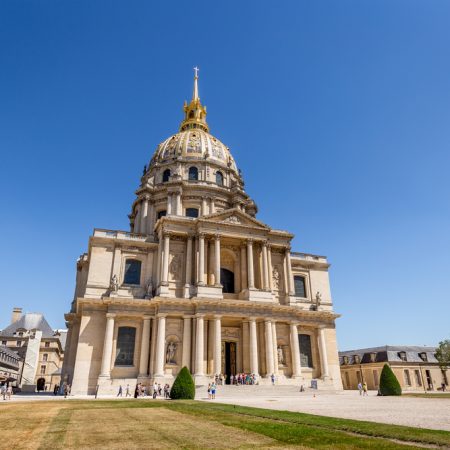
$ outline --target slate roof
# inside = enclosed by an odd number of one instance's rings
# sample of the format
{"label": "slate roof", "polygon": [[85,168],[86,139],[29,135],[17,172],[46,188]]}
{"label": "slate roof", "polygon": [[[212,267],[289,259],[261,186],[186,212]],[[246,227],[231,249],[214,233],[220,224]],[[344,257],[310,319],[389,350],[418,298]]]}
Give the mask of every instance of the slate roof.
{"label": "slate roof", "polygon": [[42,331],[42,337],[47,338],[54,337],[54,332],[46,320],[42,313],[26,313],[21,316],[19,320],[11,324],[0,332],[0,336],[10,337],[14,336],[15,332],[20,329],[31,330],[36,329]]}
{"label": "slate roof", "polygon": [[421,353],[426,353],[428,363],[439,363],[435,357],[436,347],[418,346],[394,346],[386,345],[386,346],[367,348],[339,352],[339,361],[342,366],[344,363],[344,356],[348,357],[348,365],[355,364],[355,355],[360,357],[361,364],[369,363],[373,362],[370,354],[375,353],[375,362],[405,362],[400,356],[401,351],[405,353],[407,362],[421,363],[425,362],[420,356]]}
{"label": "slate roof", "polygon": [[5,354],[17,360],[20,360],[21,358],[17,352],[11,350],[7,347],[2,345],[0,345],[0,352]]}

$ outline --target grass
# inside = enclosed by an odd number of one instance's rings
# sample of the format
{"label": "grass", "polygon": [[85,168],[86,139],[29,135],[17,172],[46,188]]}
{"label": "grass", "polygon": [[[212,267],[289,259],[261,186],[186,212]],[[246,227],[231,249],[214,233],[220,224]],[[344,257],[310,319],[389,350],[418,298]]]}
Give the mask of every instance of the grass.
{"label": "grass", "polygon": [[118,449],[163,448],[197,449],[208,448],[263,448],[267,449],[284,448],[309,449],[398,449],[423,448],[428,445],[444,448],[450,447],[450,432],[423,429],[325,417],[307,414],[193,401],[115,400],[68,400],[64,401],[38,401],[2,404],[0,408],[0,422],[2,426],[0,449],[75,449],[86,448],[114,450]]}
{"label": "grass", "polygon": [[406,396],[424,398],[443,398],[450,399],[450,392],[446,392],[442,393],[404,393],[401,395]]}

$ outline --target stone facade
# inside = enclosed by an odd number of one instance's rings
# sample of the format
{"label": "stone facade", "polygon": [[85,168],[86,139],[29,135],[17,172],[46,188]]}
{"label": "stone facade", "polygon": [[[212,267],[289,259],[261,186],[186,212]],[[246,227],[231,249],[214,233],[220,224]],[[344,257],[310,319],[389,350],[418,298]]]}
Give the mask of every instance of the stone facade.
{"label": "stone facade", "polygon": [[0,332],[0,343],[20,356],[20,367],[18,371],[19,375],[13,385],[25,391],[45,390],[49,391],[60,384],[62,367],[63,365],[66,330],[52,330],[42,313],[30,313],[22,314],[22,308],[14,308],[10,325]]}
{"label": "stone facade", "polygon": [[416,346],[384,346],[339,352],[342,380],[344,389],[357,389],[358,383],[366,382],[369,390],[378,390],[380,377],[384,364],[389,364],[401,386],[403,391],[436,391],[442,389],[442,383],[449,386],[450,370],[442,370],[435,356],[436,349],[432,347]]}
{"label": "stone facade", "polygon": [[89,241],[89,249],[78,259],[75,294],[70,313],[66,314],[68,334],[63,375],[75,394],[93,393],[98,385],[100,393],[113,392],[119,384],[141,382],[148,385],[154,381],[170,383],[183,366],[188,367],[199,385],[216,374],[254,373],[261,383],[268,382],[271,374],[275,374],[279,383],[308,383],[313,378],[329,388],[342,389],[335,331],[335,321],[328,276],[329,265],[325,257],[291,252],[292,234],[272,228],[256,219],[257,206],[244,190],[243,178],[228,148],[209,133],[205,109],[200,102],[196,75],[192,101],[184,106],[185,117],[178,132],[159,145],[143,174],[130,215],[130,232],[95,229]]}

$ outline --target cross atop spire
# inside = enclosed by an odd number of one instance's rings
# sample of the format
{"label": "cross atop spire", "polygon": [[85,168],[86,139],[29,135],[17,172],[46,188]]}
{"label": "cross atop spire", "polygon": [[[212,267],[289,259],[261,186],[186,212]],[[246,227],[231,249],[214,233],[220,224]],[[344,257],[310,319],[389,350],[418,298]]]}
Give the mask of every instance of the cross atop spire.
{"label": "cross atop spire", "polygon": [[198,75],[199,69],[196,65],[196,67],[194,67],[194,83],[193,96],[192,100],[194,101],[199,100],[198,91]]}

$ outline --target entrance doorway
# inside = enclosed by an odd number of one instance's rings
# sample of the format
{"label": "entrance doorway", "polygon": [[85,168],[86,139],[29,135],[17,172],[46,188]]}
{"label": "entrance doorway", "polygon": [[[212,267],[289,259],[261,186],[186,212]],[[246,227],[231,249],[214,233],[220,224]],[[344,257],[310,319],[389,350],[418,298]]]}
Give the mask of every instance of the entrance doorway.
{"label": "entrance doorway", "polygon": [[37,381],[37,391],[43,391],[45,388],[45,379],[43,378],[39,378]]}
{"label": "entrance doorway", "polygon": [[233,293],[235,292],[234,287],[234,273],[228,269],[222,268],[220,270],[220,275],[221,279],[220,280],[223,287],[223,293]]}
{"label": "entrance doorway", "polygon": [[236,375],[236,342],[222,342],[222,364],[224,375],[226,375],[226,384],[230,384],[231,375]]}

